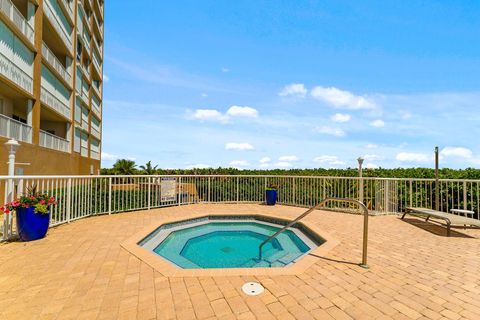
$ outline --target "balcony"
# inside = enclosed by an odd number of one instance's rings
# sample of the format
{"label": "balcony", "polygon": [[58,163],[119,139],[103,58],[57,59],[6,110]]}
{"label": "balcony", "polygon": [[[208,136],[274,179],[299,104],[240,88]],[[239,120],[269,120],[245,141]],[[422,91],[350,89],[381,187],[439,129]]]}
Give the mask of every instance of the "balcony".
{"label": "balcony", "polygon": [[51,149],[55,150],[69,153],[70,151],[70,142],[67,140],[47,132],[40,129],[39,134],[39,142],[40,146]]}
{"label": "balcony", "polygon": [[94,29],[96,29],[98,36],[103,39],[103,24],[100,24],[96,15],[97,14],[91,14],[93,15],[94,25]]}
{"label": "balcony", "polygon": [[93,92],[98,96],[96,97],[100,98],[102,97],[101,94],[101,89],[97,87],[97,86],[93,84],[92,87],[94,89]]}
{"label": "balcony", "polygon": [[94,70],[95,68],[97,73],[101,78],[102,76],[102,69],[98,57],[97,59],[97,55],[94,51],[93,53],[93,59]]}
{"label": "balcony", "polygon": [[0,13],[7,17],[9,21],[13,23],[23,36],[29,41],[31,46],[34,46],[34,29],[29,25],[27,21],[24,17],[14,5],[11,0],[0,0]]}
{"label": "balcony", "polygon": [[32,127],[21,122],[17,121],[2,114],[0,114],[0,136],[11,138],[15,139],[19,141],[30,143],[32,142]]}
{"label": "balcony", "polygon": [[56,11],[55,11],[51,2],[52,0],[48,0],[44,1],[44,11],[45,15],[52,25],[64,43],[70,53],[72,50],[72,43],[71,36],[62,24],[61,19],[58,15]]}
{"label": "balcony", "polygon": [[92,98],[92,102],[91,107],[92,105],[92,110],[97,118],[101,119],[101,103],[95,95],[93,95]]}
{"label": "balcony", "polygon": [[85,105],[89,106],[89,95],[88,88],[84,86],[82,86],[82,95],[81,93],[82,100],[85,104]]}
{"label": "balcony", "polygon": [[30,94],[33,94],[33,78],[16,65],[14,62],[0,51],[0,74],[1,74],[13,82],[21,88]]}
{"label": "balcony", "polygon": [[69,120],[71,119],[71,110],[69,105],[69,101],[58,92],[53,92],[47,88],[43,79],[42,78],[41,89],[41,102],[48,106],[50,108],[63,116]]}
{"label": "balcony", "polygon": [[53,53],[43,41],[42,46],[42,53],[43,57],[45,60],[55,71],[69,86],[70,88],[72,85],[72,78],[71,73],[67,71]]}
{"label": "balcony", "polygon": [[65,12],[66,11],[68,16],[72,23],[72,25],[74,20],[73,5],[74,1],[65,0],[61,0],[57,2],[59,3],[59,4]]}
{"label": "balcony", "polygon": [[91,126],[91,130],[90,132],[92,136],[100,140],[101,138],[101,134],[99,128],[94,127],[96,126]]}

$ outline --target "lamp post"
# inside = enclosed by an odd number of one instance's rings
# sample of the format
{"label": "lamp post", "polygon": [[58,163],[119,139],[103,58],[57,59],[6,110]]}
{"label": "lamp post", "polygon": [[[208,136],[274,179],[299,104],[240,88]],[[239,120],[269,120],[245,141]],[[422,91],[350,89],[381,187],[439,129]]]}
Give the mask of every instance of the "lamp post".
{"label": "lamp post", "polygon": [[363,175],[363,171],[362,167],[364,160],[364,158],[360,157],[357,159],[358,163],[359,181],[359,201],[363,203],[364,201],[364,186]]}
{"label": "lamp post", "polygon": [[[15,173],[15,156],[18,149],[21,145],[14,139],[9,139],[4,145],[7,150],[8,154],[8,175],[9,177],[7,185],[7,191],[6,196],[7,194],[6,202],[9,202],[13,200],[14,190],[14,184],[13,177]],[[4,214],[4,224],[3,236],[4,240],[8,240],[11,235],[11,227],[13,220],[12,214]]]}

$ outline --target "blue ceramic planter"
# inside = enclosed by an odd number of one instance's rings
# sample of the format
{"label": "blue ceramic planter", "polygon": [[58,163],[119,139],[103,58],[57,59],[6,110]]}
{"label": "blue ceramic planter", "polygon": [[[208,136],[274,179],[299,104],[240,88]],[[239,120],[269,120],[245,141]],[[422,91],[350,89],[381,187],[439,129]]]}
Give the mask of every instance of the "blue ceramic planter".
{"label": "blue ceramic planter", "polygon": [[266,204],[269,205],[275,205],[275,204],[277,200],[277,190],[266,190]]}
{"label": "blue ceramic planter", "polygon": [[34,213],[34,208],[18,208],[16,211],[16,217],[17,229],[19,236],[22,241],[30,241],[39,239],[44,238],[46,234],[49,226],[50,218],[50,213],[46,214],[38,214]]}

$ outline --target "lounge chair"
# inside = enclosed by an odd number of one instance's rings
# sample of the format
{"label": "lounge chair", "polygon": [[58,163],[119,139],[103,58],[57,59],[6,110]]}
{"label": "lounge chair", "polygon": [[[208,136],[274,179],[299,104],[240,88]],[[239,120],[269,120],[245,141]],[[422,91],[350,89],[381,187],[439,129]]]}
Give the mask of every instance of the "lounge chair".
{"label": "lounge chair", "polygon": [[447,228],[447,236],[450,236],[450,227],[459,227],[466,228],[467,225],[480,228],[480,220],[451,214],[426,208],[421,208],[407,207],[401,219],[404,219],[405,215],[419,216],[426,217],[426,221],[432,218],[444,220]]}

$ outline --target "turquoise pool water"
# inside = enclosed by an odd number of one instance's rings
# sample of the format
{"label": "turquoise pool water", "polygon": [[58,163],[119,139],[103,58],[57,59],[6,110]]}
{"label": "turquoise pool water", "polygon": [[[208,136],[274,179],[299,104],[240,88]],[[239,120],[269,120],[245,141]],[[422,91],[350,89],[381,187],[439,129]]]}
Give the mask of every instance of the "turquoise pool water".
{"label": "turquoise pool water", "polygon": [[208,221],[190,223],[185,223],[175,227],[160,231],[157,235],[150,237],[148,246],[157,254],[182,268],[192,269],[197,268],[244,268],[267,267],[282,267],[291,263],[312,249],[316,244],[298,230],[288,230],[266,244],[263,248],[262,260],[259,259],[259,245],[271,235],[278,231],[281,226],[255,220],[245,221]]}

